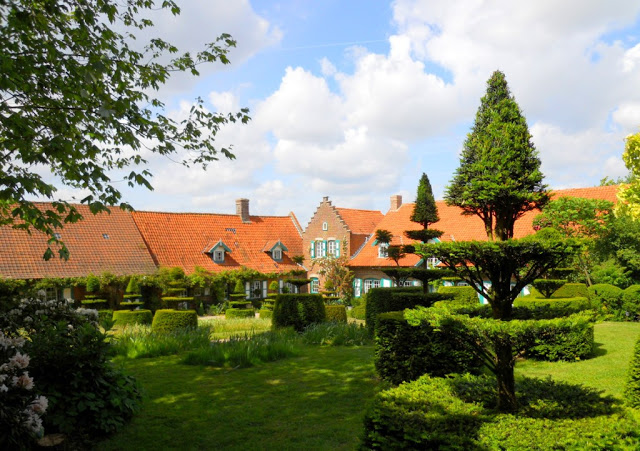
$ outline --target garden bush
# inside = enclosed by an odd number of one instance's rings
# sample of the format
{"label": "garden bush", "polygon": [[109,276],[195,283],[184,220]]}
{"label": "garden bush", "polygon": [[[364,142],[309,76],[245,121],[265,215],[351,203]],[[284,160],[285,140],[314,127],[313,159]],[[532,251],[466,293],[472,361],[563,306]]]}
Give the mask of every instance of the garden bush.
{"label": "garden bush", "polygon": [[375,398],[365,417],[365,427],[362,449],[400,449],[404,450],[445,449],[475,450],[497,449],[637,449],[640,445],[640,425],[632,413],[620,406],[615,398],[602,396],[594,389],[548,380],[523,378],[516,381],[516,390],[520,404],[519,412],[512,414],[495,412],[495,380],[485,376],[457,375],[449,378],[432,378],[427,376],[380,393]]}
{"label": "garden bush", "polygon": [[155,312],[152,323],[152,332],[162,333],[173,332],[185,328],[196,328],[198,320],[196,312],[193,310],[174,310],[162,309]]}
{"label": "garden bush", "polygon": [[453,298],[445,303],[457,306],[477,306],[480,302],[477,292],[471,286],[441,286],[437,288],[439,293],[449,294],[453,296]]}
{"label": "garden bush", "polygon": [[481,361],[476,357],[470,344],[458,339],[448,331],[431,326],[426,320],[417,325],[410,325],[404,317],[403,311],[379,314],[375,340],[375,367],[382,378],[395,384],[416,379],[424,374],[429,374],[435,376],[444,376],[451,373],[477,372],[482,365]]}
{"label": "garden bush", "polygon": [[262,319],[268,319],[272,318],[273,314],[273,310],[271,309],[265,308],[261,308],[259,311],[259,317]]}
{"label": "garden bush", "polygon": [[325,305],[326,316],[326,320],[330,322],[347,322],[347,318],[346,307],[343,305]]}
{"label": "garden bush", "polygon": [[321,295],[317,294],[281,294],[276,297],[272,319],[274,328],[293,327],[297,332],[302,332],[308,325],[325,321],[326,317],[325,306]]}
{"label": "garden bush", "polygon": [[640,410],[640,340],[639,338],[635,345],[633,354],[628,368],[627,379],[624,392],[626,403],[632,407]]}
{"label": "garden bush", "polygon": [[420,305],[428,307],[437,301],[441,300],[443,295],[435,293],[424,294],[422,287],[394,287],[392,288],[373,288],[367,293],[366,300],[366,326],[372,336],[373,336],[375,329],[377,315],[381,313],[400,311]]}
{"label": "garden bush", "polygon": [[565,318],[561,318],[533,321],[531,325],[532,329],[531,334],[532,341],[527,347],[525,354],[527,358],[549,361],[573,361],[587,358],[592,354],[594,345],[594,326],[592,316],[587,314],[577,314]]}
{"label": "garden bush", "polygon": [[584,297],[588,297],[588,290],[587,286],[583,283],[566,283],[553,294],[551,298],[563,298]]}
{"label": "garden bush", "polygon": [[353,307],[349,312],[349,316],[355,319],[361,320],[365,320],[366,318],[366,305],[367,304],[363,303],[361,304]]}
{"label": "garden bush", "polygon": [[112,321],[113,317],[113,310],[98,310],[98,320],[99,324],[103,324],[106,321]]}
{"label": "garden bush", "polygon": [[623,291],[622,296],[622,312],[621,319],[629,321],[637,321],[640,316],[640,285],[631,285]]}
{"label": "garden bush", "polygon": [[566,284],[567,281],[563,279],[536,279],[532,284],[538,292],[539,292],[546,298],[551,298],[554,293],[559,289]]}
{"label": "garden bush", "polygon": [[587,297],[579,297],[563,299],[544,299],[528,297],[516,299],[513,305],[513,318],[518,319],[550,319],[568,316],[573,314],[592,309],[592,304]]}
{"label": "garden bush", "polygon": [[0,315],[0,329],[7,333],[19,332],[28,336],[24,349],[30,357],[29,374],[35,381],[38,392],[48,399],[48,409],[43,421],[46,433],[64,433],[74,442],[82,438],[93,439],[115,431],[128,421],[139,406],[141,397],[135,381],[114,368],[110,361],[111,351],[106,335],[99,330],[97,311],[90,309],[74,309],[68,301],[43,301],[35,299],[21,301],[18,308],[12,310],[6,315]]}
{"label": "garden bush", "polygon": [[593,304],[602,309],[606,313],[613,314],[620,311],[622,307],[622,295],[623,291],[621,288],[608,284],[595,284],[588,288],[588,295]]}
{"label": "garden bush", "polygon": [[135,310],[131,311],[127,310],[121,310],[113,312],[112,318],[115,323],[115,326],[122,327],[139,324],[148,325],[152,323],[153,316],[151,310]]}
{"label": "garden bush", "polygon": [[249,309],[245,308],[228,308],[225,312],[225,318],[231,319],[234,318],[251,318],[255,317],[255,310],[252,308]]}

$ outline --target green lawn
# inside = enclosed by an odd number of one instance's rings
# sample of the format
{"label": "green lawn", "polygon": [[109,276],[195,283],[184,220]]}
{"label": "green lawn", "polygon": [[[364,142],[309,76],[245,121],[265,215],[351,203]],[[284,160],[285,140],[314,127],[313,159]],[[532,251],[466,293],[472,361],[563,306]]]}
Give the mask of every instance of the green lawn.
{"label": "green lawn", "polygon": [[144,449],[230,449],[322,450],[353,449],[357,446],[362,429],[362,420],[367,402],[375,394],[378,384],[373,365],[373,347],[332,347],[302,346],[302,356],[269,363],[255,368],[232,370],[178,364],[180,358],[176,356],[125,361],[124,365],[127,371],[139,380],[147,393],[143,409],[123,431],[97,447],[102,450]]}
{"label": "green lawn", "polygon": [[516,373],[534,377],[543,377],[550,376],[554,379],[589,386],[601,390],[608,394],[621,398],[623,392],[627,369],[632,355],[635,343],[640,336],[640,323],[604,322],[595,325],[596,357],[582,361],[574,362],[541,362],[528,360],[516,363]]}

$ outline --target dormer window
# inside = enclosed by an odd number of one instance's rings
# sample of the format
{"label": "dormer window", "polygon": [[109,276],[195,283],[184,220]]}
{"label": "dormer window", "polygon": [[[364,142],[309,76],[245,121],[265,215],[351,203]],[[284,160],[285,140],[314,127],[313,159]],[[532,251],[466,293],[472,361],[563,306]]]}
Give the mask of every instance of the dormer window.
{"label": "dormer window", "polygon": [[204,252],[212,254],[212,259],[214,263],[224,263],[225,259],[225,253],[229,252],[230,254],[231,249],[227,246],[221,240],[217,243],[207,251]]}
{"label": "dormer window", "polygon": [[379,243],[378,248],[378,257],[381,258],[387,258],[388,256],[388,250],[389,244],[387,243]]}
{"label": "dormer window", "polygon": [[272,258],[275,260],[281,260],[282,258],[282,250],[279,248],[272,250]]}
{"label": "dormer window", "polygon": [[275,241],[268,241],[263,248],[263,252],[270,254],[272,259],[278,262],[282,261],[284,251],[288,251],[287,247],[279,240]]}

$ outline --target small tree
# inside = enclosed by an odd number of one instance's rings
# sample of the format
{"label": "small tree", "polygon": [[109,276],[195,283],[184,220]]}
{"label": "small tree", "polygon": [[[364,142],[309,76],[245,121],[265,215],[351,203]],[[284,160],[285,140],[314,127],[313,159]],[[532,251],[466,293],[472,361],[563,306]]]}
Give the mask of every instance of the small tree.
{"label": "small tree", "polygon": [[440,221],[439,218],[435,201],[429,179],[426,173],[423,173],[418,186],[416,199],[414,209],[410,219],[414,222],[421,224],[426,230],[430,224]]}
{"label": "small tree", "polygon": [[[329,256],[324,257],[315,260],[313,264],[319,267],[318,272],[326,280],[325,284],[325,288],[334,292],[349,303],[353,295],[353,285],[354,273],[348,268],[349,261],[346,240],[342,240],[343,246],[339,257]],[[329,282],[329,286],[326,285]]]}

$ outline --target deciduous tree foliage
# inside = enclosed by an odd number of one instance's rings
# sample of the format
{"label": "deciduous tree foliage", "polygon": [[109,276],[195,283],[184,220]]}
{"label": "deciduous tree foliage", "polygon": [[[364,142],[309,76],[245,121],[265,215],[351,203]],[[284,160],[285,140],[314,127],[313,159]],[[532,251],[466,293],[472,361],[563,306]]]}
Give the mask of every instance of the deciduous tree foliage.
{"label": "deciduous tree foliage", "polygon": [[446,191],[445,198],[447,204],[461,207],[465,215],[478,215],[483,221],[489,239],[505,240],[513,237],[513,228],[515,221],[528,211],[541,208],[548,202],[549,198],[540,168],[541,163],[531,138],[526,121],[509,90],[505,76],[501,71],[495,71],[487,83],[487,91],[477,112],[474,125],[464,144],[459,167]]}
{"label": "deciduous tree foliage", "polygon": [[625,141],[625,149],[622,156],[626,166],[630,173],[628,179],[628,183],[622,183],[618,190],[617,196],[619,201],[616,207],[616,213],[628,215],[636,219],[640,219],[640,133],[628,135]]}
{"label": "deciduous tree foliage", "polygon": [[[145,167],[146,155],[158,154],[170,157],[185,149],[187,156],[180,163],[206,166],[221,155],[228,158],[234,157],[230,149],[214,147],[214,138],[220,127],[229,122],[249,120],[246,108],[234,114],[223,115],[208,111],[200,98],[196,99],[186,118],[178,121],[164,114],[164,105],[154,94],[174,72],[186,72],[197,75],[199,64],[216,62],[228,64],[228,50],[236,44],[229,35],[223,34],[197,54],[179,54],[176,47],[159,38],[133,44],[135,32],[154,26],[144,14],[161,7],[179,15],[180,9],[173,0],[164,0],[158,4],[151,0],[87,0],[83,1],[61,0],[0,0],[0,224],[42,231],[52,236],[54,229],[82,218],[77,210],[57,195],[55,187],[38,172],[46,167],[66,185],[89,193],[81,201],[89,206],[93,213],[108,210],[109,206],[129,207],[115,183],[115,176],[130,186],[143,186],[151,190],[150,173]],[[31,200],[34,196],[52,201],[52,208],[42,211]],[[66,248],[61,247],[61,255],[66,256]],[[52,251],[48,249],[45,257],[51,257]]]}

